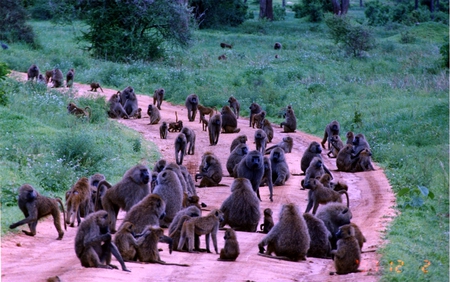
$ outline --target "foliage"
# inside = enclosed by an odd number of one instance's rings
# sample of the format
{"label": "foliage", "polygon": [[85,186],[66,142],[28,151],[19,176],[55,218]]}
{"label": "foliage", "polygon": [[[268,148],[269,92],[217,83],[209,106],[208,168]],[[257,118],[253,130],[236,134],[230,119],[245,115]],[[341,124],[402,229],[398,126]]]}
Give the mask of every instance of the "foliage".
{"label": "foliage", "polygon": [[194,16],[198,24],[199,28],[203,29],[206,28],[212,28],[222,26],[237,26],[243,23],[246,17],[248,8],[247,4],[242,0],[189,0],[189,5],[193,10]]}
{"label": "foliage", "polygon": [[285,20],[286,16],[286,8],[282,7],[282,6],[277,4],[273,6],[273,21],[281,21]]}
{"label": "foliage", "polygon": [[390,18],[389,16],[390,10],[389,6],[385,5],[384,5],[377,0],[377,1],[368,2],[365,4],[366,8],[364,12],[366,17],[367,17],[369,25],[380,26],[384,25],[388,22]]}
{"label": "foliage", "polygon": [[416,38],[407,30],[400,33],[400,42],[404,44],[407,44],[414,43],[416,39]]}
{"label": "foliage", "polygon": [[324,16],[324,11],[326,11],[326,7],[324,6],[324,2],[321,0],[304,0],[299,4],[295,4],[292,9],[295,13],[295,18],[300,18],[307,17],[308,21],[313,22],[320,22],[323,20]]}
{"label": "foliage", "polygon": [[449,41],[447,36],[446,44],[445,42],[440,48],[440,53],[442,57],[441,61],[443,66],[447,68],[449,68]]}
{"label": "foliage", "polygon": [[[399,206],[403,208],[416,208],[423,207],[425,204],[425,199],[429,198],[429,199],[433,200],[434,199],[434,195],[428,188],[419,185],[418,187],[413,189],[409,188],[406,188],[402,189],[397,193],[397,197],[398,197],[400,201]],[[430,205],[431,209],[435,209],[431,206]]]}
{"label": "foliage", "polygon": [[21,6],[21,2],[16,0],[0,0],[0,40],[12,43],[13,42],[23,42],[35,48],[39,46],[35,39],[35,35],[31,26],[26,23],[28,16],[25,8]]}
{"label": "foliage", "polygon": [[8,103],[8,98],[5,91],[3,86],[4,84],[3,82],[10,71],[6,64],[1,62],[0,63],[0,106],[6,106]]}

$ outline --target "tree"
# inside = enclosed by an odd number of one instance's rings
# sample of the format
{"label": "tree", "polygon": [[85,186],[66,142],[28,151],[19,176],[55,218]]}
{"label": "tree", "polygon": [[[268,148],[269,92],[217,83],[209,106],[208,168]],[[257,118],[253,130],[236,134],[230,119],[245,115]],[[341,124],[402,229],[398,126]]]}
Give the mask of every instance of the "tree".
{"label": "tree", "polygon": [[24,42],[35,47],[39,46],[38,45],[35,39],[35,35],[32,29],[32,27],[25,23],[27,19],[28,21],[28,16],[27,12],[23,6],[21,6],[21,1],[13,0],[0,0],[0,40],[8,42]]}
{"label": "tree", "polygon": [[273,20],[273,5],[272,0],[260,0],[260,11],[259,18],[261,19],[265,18],[271,20]]}
{"label": "tree", "polygon": [[224,26],[237,26],[243,23],[247,14],[248,5],[242,0],[189,0],[189,4],[192,9],[196,20],[200,28],[210,28]]}

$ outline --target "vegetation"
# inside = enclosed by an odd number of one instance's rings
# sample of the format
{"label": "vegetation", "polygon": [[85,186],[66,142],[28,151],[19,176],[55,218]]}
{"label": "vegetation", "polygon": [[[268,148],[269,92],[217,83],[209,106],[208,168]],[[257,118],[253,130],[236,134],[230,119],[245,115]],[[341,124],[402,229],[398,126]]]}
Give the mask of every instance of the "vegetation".
{"label": "vegetation", "polygon": [[12,0],[0,0],[0,41],[5,41],[10,43],[15,42],[21,42],[26,43],[35,48],[39,46],[35,39],[35,35],[31,26],[26,23],[27,19],[28,21],[27,14],[25,8],[21,5],[20,1]]}
{"label": "vegetation", "polygon": [[[282,120],[280,115],[287,103],[292,103],[297,114],[299,130],[318,135],[323,134],[323,129],[333,118],[340,121],[343,132],[351,130],[365,134],[372,147],[374,160],[382,166],[397,196],[398,215],[386,231],[387,245],[381,249],[380,271],[383,281],[448,281],[449,205],[449,85],[448,68],[442,65],[448,55],[448,25],[438,22],[424,22],[414,25],[388,21],[385,25],[375,25],[371,31],[377,44],[357,57],[350,55],[332,40],[330,29],[323,23],[311,23],[295,17],[288,7],[285,21],[270,21],[248,20],[238,27],[223,27],[219,30],[207,29],[194,31],[193,47],[188,50],[169,50],[163,59],[151,63],[135,62],[124,64],[92,59],[77,47],[74,37],[89,28],[77,22],[72,26],[54,26],[47,22],[31,22],[44,49],[32,50],[22,44],[12,44],[8,50],[0,50],[0,62],[6,62],[11,69],[25,72],[31,63],[35,63],[43,70],[58,67],[64,70],[74,67],[76,71],[76,81],[86,83],[96,80],[106,87],[118,89],[133,85],[138,93],[151,95],[155,89],[164,86],[168,100],[182,105],[186,96],[192,93],[198,94],[203,105],[221,107],[231,94],[240,100],[243,109],[242,116],[248,115],[247,106],[254,100],[261,105],[274,123]],[[50,193],[54,190],[64,191],[81,171],[96,172],[96,170],[120,171],[148,154],[132,152],[132,142],[120,142],[120,131],[129,136],[125,140],[136,140],[137,136],[100,117],[90,125],[65,114],[64,107],[68,97],[6,80],[3,85],[9,100],[7,107],[0,107],[1,127],[6,133],[0,141],[0,184],[2,188],[2,218],[13,216],[9,205],[14,205],[15,190],[21,183],[30,182]],[[88,133],[79,137],[95,143],[92,160],[60,161],[72,147],[56,141],[57,137],[66,136],[70,132]],[[348,14],[350,23],[355,26],[368,23],[364,10],[352,2]],[[121,160],[120,169],[111,167],[117,164],[101,154],[111,151],[118,152],[113,156]],[[64,186],[54,182],[58,171],[71,177]],[[219,46],[220,41],[233,44],[233,49],[222,50]],[[278,41],[283,44],[283,50],[273,50],[273,43]],[[93,106],[105,103],[95,100],[85,99],[86,103]],[[226,53],[227,61],[218,61],[217,56]],[[116,181],[122,174],[106,175]],[[257,5],[250,3],[250,11],[258,11]],[[77,168],[79,164],[88,168]]]}

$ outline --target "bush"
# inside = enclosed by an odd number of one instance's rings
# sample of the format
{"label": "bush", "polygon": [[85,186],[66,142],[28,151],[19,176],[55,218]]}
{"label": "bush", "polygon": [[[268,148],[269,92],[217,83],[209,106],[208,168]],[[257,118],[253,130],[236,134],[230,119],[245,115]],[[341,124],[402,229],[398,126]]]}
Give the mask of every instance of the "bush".
{"label": "bush", "polygon": [[378,26],[382,26],[386,24],[389,20],[389,16],[390,12],[389,6],[381,4],[378,0],[374,2],[370,2],[366,3],[366,8],[364,12],[366,17],[368,18],[368,24],[371,25]]}
{"label": "bush", "polygon": [[442,65],[447,68],[449,68],[449,44],[448,39],[447,37],[446,43],[440,47],[440,53],[442,57]]}
{"label": "bush", "polygon": [[0,61],[0,105],[2,106],[6,106],[8,103],[8,98],[2,84],[4,79],[8,75],[10,71],[5,63],[1,63]]}
{"label": "bush", "polygon": [[286,9],[280,5],[274,5],[273,8],[273,21],[281,21],[285,20],[286,14]]}
{"label": "bush", "polygon": [[30,45],[35,48],[40,47],[36,40],[32,27],[25,23],[28,18],[27,12],[23,6],[20,5],[21,1],[13,0],[0,0],[0,40],[11,42],[23,42]]}
{"label": "bush", "polygon": [[300,4],[296,4],[293,6],[293,10],[295,13],[295,17],[298,18],[308,17],[308,21],[311,22],[320,22],[323,20],[324,10],[323,3],[319,0],[305,0]]}
{"label": "bush", "polygon": [[248,6],[241,0],[190,0],[189,5],[193,10],[194,16],[200,28],[207,28],[223,26],[238,26],[244,22],[247,14]]}

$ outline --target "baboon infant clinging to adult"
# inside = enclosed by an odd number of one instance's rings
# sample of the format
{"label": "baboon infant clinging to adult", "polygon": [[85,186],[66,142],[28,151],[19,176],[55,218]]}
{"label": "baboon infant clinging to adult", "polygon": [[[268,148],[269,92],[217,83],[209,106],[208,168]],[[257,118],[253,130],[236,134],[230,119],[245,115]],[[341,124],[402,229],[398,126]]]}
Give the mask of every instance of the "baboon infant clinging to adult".
{"label": "baboon infant clinging to adult", "polygon": [[237,239],[236,234],[234,230],[230,228],[229,228],[225,230],[224,241],[225,239],[225,244],[223,249],[221,249],[220,253],[220,257],[217,259],[220,261],[235,261],[238,256],[239,256],[240,252],[239,245]]}

